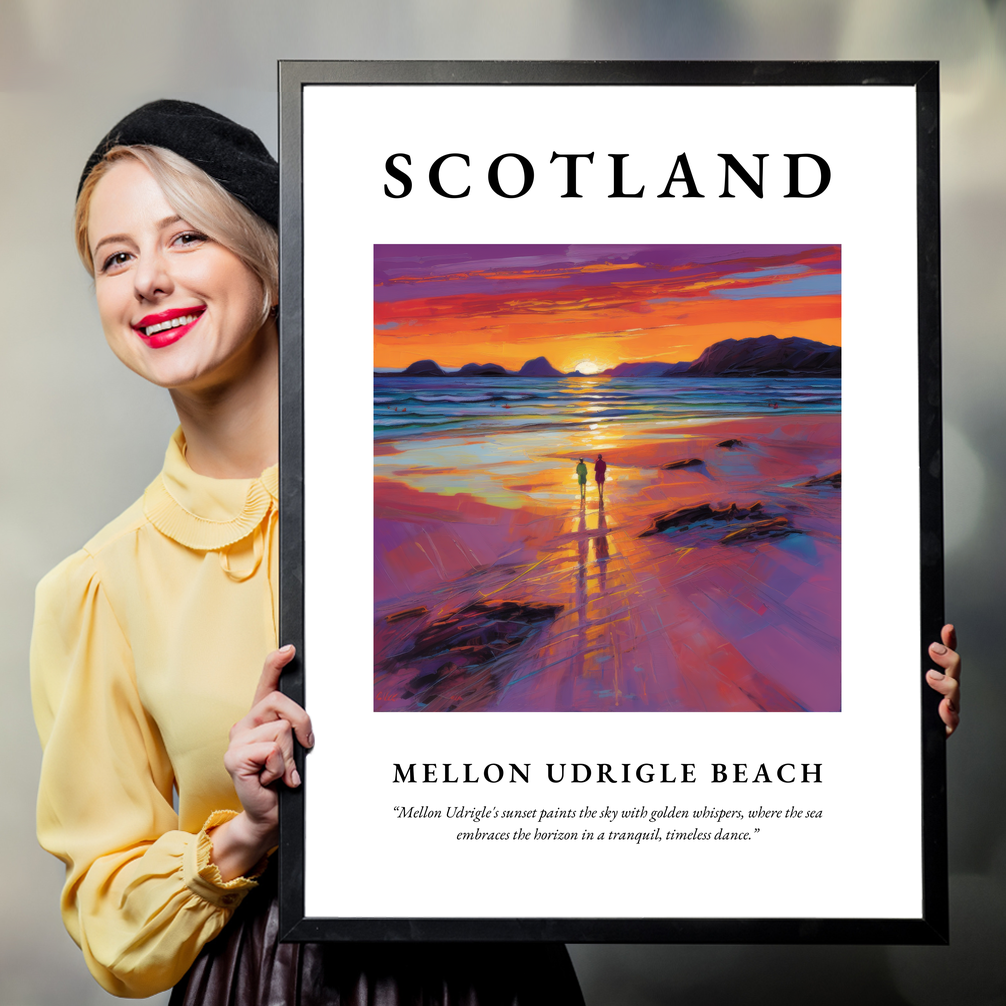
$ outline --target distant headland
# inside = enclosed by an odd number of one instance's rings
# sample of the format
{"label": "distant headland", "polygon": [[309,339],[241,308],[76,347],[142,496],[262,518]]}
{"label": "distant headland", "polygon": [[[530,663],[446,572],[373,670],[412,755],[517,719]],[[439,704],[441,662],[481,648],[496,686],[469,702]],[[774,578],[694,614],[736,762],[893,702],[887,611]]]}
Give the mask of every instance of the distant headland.
{"label": "distant headland", "polygon": [[802,376],[841,377],[841,347],[797,337],[780,338],[770,334],[759,337],[723,340],[708,346],[696,360],[672,363],[655,361],[625,362],[597,374],[584,374],[576,370],[566,373],[554,368],[544,356],[525,362],[518,371],[509,371],[495,363],[469,363],[457,370],[446,370],[430,359],[416,361],[401,371],[382,371],[383,376],[432,377],[462,377],[555,378],[585,376],[603,376],[635,379],[665,377],[771,377]]}

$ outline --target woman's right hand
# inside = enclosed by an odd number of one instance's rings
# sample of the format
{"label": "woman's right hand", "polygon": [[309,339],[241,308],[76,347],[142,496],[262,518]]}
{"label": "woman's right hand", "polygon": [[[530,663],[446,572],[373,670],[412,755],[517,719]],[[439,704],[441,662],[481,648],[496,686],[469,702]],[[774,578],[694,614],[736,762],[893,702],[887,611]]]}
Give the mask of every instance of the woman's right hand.
{"label": "woman's right hand", "polygon": [[249,713],[232,727],[224,762],[243,808],[242,813],[208,833],[214,848],[211,857],[225,881],[248,873],[278,841],[278,793],[275,784],[279,779],[292,788],[298,787],[301,781],[295,765],[293,743],[294,733],[304,747],[311,748],[314,742],[310,717],[302,707],[278,690],[279,679],[283,669],[296,654],[293,645],[269,653]]}

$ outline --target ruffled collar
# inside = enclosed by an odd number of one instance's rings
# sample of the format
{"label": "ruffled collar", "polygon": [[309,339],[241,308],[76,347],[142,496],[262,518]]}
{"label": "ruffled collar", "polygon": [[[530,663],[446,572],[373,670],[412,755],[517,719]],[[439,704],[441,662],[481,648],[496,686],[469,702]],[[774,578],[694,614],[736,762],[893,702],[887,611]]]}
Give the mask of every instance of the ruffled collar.
{"label": "ruffled collar", "polygon": [[184,437],[179,427],[171,437],[162,471],[144,492],[143,505],[145,515],[159,531],[186,547],[200,551],[213,551],[226,548],[251,534],[260,524],[271,508],[275,509],[278,502],[278,465],[267,468],[258,479],[215,479],[195,473],[186,462]]}

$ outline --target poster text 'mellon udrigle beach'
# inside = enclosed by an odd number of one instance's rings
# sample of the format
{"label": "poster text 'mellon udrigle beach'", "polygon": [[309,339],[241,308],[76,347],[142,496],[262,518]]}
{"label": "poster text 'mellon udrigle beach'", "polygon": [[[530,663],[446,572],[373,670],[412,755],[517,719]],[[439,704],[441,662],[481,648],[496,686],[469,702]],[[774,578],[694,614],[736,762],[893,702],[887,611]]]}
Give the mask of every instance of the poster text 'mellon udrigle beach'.
{"label": "poster text 'mellon udrigle beach'", "polygon": [[533,772],[531,763],[491,763],[478,767],[473,763],[402,763],[394,762],[392,782],[398,784],[469,784],[490,783],[530,784],[533,776],[555,784],[582,784],[591,783],[636,784],[693,784],[697,782],[740,784],[820,784],[822,780],[822,763],[788,762],[775,765],[764,763],[710,763],[703,771],[701,780],[697,763],[592,763],[549,763]]}

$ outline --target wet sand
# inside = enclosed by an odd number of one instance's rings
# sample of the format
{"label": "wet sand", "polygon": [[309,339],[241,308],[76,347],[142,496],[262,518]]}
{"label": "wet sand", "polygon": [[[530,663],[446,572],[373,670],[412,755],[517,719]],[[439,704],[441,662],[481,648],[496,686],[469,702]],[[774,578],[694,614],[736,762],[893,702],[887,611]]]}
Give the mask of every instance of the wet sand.
{"label": "wet sand", "polygon": [[[603,502],[594,483],[591,455],[586,498],[581,502],[574,472],[579,453],[550,452],[543,441],[524,478],[507,475],[478,494],[428,491],[450,477],[457,451],[445,443],[441,467],[428,465],[414,478],[407,468],[375,480],[375,708],[382,710],[632,710],[802,711],[840,709],[840,486],[831,483],[805,484],[840,469],[840,415],[819,413],[811,416],[775,415],[672,428],[658,426],[603,451],[608,467]],[[657,515],[709,503],[715,515],[644,536]],[[762,505],[742,520],[728,515],[730,504],[743,509]],[[702,463],[667,471],[662,465],[694,459]],[[377,449],[385,457],[399,450],[385,443]]]}

